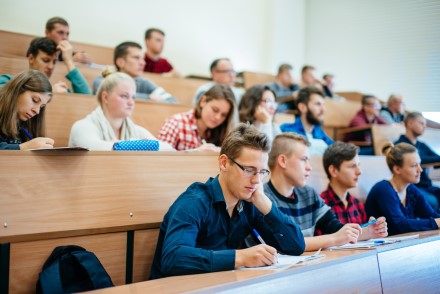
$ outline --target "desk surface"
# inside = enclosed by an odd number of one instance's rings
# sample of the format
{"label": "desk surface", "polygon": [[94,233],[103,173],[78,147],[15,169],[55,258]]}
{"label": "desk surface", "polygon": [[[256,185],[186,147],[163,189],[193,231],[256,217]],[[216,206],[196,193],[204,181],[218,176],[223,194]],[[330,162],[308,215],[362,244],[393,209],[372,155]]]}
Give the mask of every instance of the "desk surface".
{"label": "desk surface", "polygon": [[[440,241],[440,230],[421,232],[404,234],[401,236],[416,234],[420,235],[419,239],[408,240],[394,244],[380,246],[370,250],[325,250],[326,257],[312,261],[303,266],[294,266],[281,271],[251,270],[237,270],[195,275],[178,276],[143,282],[100,290],[92,293],[106,294],[119,293],[144,293],[147,289],[149,293],[177,293],[186,291],[204,293],[254,290],[276,292],[285,289],[295,289],[295,292],[325,291],[336,292],[367,292],[376,293],[382,291],[382,283],[388,286],[388,290],[393,290],[394,283],[390,274],[381,282],[379,267],[382,266],[386,269],[393,268],[398,268],[402,258],[382,258],[382,265],[378,261],[378,256],[388,253],[399,254],[401,250],[411,250],[417,248],[414,246],[436,246]],[[440,254],[437,249],[437,253],[427,252],[431,255],[426,257],[436,260],[440,259]],[[437,275],[435,272],[431,272],[431,276],[423,276],[426,282],[432,281],[432,274]],[[342,284],[341,277],[351,277]],[[419,250],[417,254],[424,256],[426,252]],[[440,261],[432,266],[440,268]],[[318,275],[320,283],[313,283]],[[417,284],[418,280],[414,279],[413,283]],[[296,284],[295,281],[302,281]],[[305,255],[313,254],[309,252]]]}

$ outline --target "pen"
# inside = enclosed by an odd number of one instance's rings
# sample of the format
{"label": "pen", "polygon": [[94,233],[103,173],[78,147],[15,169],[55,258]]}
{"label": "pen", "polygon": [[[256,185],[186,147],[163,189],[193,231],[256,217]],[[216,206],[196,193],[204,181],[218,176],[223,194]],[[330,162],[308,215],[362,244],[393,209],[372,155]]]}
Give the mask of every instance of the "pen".
{"label": "pen", "polygon": [[32,140],[33,138],[31,134],[24,128],[22,128],[23,133],[30,139],[28,140]]}
{"label": "pen", "polygon": [[265,242],[255,228],[254,230],[253,228],[253,232],[258,240],[259,240],[261,244],[266,244]]}
{"label": "pen", "polygon": [[[262,244],[266,244],[265,242],[256,229],[253,229],[253,232],[256,237],[260,242]],[[275,263],[278,263],[278,259],[276,255],[275,256]]]}
{"label": "pen", "polygon": [[373,242],[375,243],[373,244],[382,244],[386,242],[383,240],[377,240]]}
{"label": "pen", "polygon": [[361,225],[359,226],[362,228],[364,228],[377,222],[377,219],[375,219],[373,220],[368,222]]}

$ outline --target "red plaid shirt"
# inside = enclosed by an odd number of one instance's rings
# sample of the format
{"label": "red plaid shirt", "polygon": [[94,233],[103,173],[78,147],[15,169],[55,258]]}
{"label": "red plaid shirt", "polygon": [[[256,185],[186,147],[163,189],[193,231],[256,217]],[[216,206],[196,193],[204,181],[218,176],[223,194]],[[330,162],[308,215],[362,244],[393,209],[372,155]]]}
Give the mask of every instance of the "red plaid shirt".
{"label": "red plaid shirt", "polygon": [[178,151],[198,148],[202,144],[202,140],[198,132],[194,110],[192,110],[183,113],[179,113],[167,119],[159,132],[158,137],[159,140],[164,141],[168,143]]}
{"label": "red plaid shirt", "polygon": [[320,196],[336,215],[341,223],[345,224],[348,223],[353,223],[362,224],[367,221],[367,217],[364,206],[358,199],[352,196],[348,192],[346,200],[347,200],[348,204],[346,208],[343,203],[335,193],[329,184],[326,190],[321,193]]}
{"label": "red plaid shirt", "polygon": [[144,72],[158,73],[158,74],[162,73],[166,73],[172,71],[173,69],[172,65],[165,59],[164,58],[160,58],[157,60],[152,60],[146,53],[144,58],[145,62]]}

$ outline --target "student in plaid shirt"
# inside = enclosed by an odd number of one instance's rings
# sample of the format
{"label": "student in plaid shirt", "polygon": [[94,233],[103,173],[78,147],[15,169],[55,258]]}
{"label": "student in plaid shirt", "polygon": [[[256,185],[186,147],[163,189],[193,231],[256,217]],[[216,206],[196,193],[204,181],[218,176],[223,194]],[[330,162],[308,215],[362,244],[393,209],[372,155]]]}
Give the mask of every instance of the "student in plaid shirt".
{"label": "student in plaid shirt", "polygon": [[336,215],[341,223],[353,223],[362,224],[367,221],[367,217],[363,203],[349,193],[348,189],[356,187],[361,172],[358,154],[360,149],[351,143],[337,142],[327,148],[323,156],[323,161],[324,169],[329,179],[329,184],[326,190],[322,192],[320,196]]}
{"label": "student in plaid shirt", "polygon": [[231,125],[235,104],[235,100],[234,95],[229,86],[221,85],[215,85],[202,96],[195,109],[183,113],[179,113],[167,119],[158,134],[158,139],[168,143],[178,151],[185,150],[196,149],[200,151],[210,151],[219,152],[224,139],[229,132]]}

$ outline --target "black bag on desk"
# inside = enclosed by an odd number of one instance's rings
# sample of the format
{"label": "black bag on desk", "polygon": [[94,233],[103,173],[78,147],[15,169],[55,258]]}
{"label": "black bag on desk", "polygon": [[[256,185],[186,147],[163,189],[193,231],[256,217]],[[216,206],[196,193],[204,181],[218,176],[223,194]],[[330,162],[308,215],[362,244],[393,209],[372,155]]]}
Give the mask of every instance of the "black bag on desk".
{"label": "black bag on desk", "polygon": [[113,286],[112,280],[94,253],[90,252],[79,246],[73,245],[67,246],[59,246],[55,248],[44,264],[41,272],[40,272],[36,290],[37,294],[49,294],[70,293],[79,292],[110,287]]}

